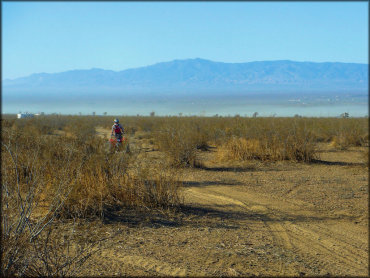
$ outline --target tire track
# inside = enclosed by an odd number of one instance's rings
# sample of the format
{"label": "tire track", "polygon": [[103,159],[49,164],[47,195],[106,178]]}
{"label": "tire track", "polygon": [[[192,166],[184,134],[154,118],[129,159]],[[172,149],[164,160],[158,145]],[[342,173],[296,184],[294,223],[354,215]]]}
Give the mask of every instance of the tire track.
{"label": "tire track", "polygon": [[[277,245],[281,250],[285,251],[285,249],[289,248],[291,250],[292,246],[284,228],[280,225],[275,223],[271,223],[262,220],[263,223],[273,238],[274,245]],[[279,258],[280,264],[279,273],[283,276],[287,274],[287,273],[284,267],[284,263],[283,259],[280,255]],[[283,237],[281,233],[285,234],[283,235]]]}
{"label": "tire track", "polygon": [[[343,225],[338,229],[337,227],[331,227],[327,225],[319,224],[310,224],[310,229],[315,232],[324,234],[329,237],[334,238],[344,244],[346,244],[353,248],[367,248],[368,246],[368,235],[367,233],[363,235],[359,236],[356,236],[350,233],[354,230],[352,229],[348,229],[348,227]],[[352,241],[348,241],[350,235],[352,239]],[[353,244],[356,242],[358,244]]]}
{"label": "tire track", "polygon": [[[217,195],[209,193],[205,193],[195,189],[191,188],[190,188],[186,191],[191,192],[197,196],[198,198],[200,197],[205,200],[216,199],[220,201],[217,203],[226,204],[233,204],[237,206],[244,207],[246,207],[244,203],[238,200],[228,197],[220,195]],[[210,202],[213,203],[215,202]]]}
{"label": "tire track", "polygon": [[[168,263],[154,259],[154,258],[150,257],[134,255],[129,255],[121,256],[118,254],[116,254],[115,259],[116,259],[115,263],[128,264],[132,266],[140,268],[146,271],[153,272],[166,276],[173,276],[180,277],[187,276],[188,274],[186,269],[178,268],[180,267],[175,267]],[[103,251],[101,255],[104,256],[108,254]]]}
{"label": "tire track", "polygon": [[[208,201],[208,203],[212,203],[211,199],[223,204],[228,203],[245,210],[249,213],[262,214],[261,220],[272,236],[275,243],[279,248],[285,251],[291,251],[305,258],[304,265],[318,266],[332,273],[339,274],[344,274],[343,269],[352,275],[362,275],[367,274],[367,265],[368,259],[367,250],[358,247],[358,245],[348,241],[347,238],[351,231],[349,228],[348,233],[343,233],[327,228],[322,229],[323,222],[315,223],[313,221],[319,221],[318,212],[303,210],[300,206],[292,212],[292,204],[286,206],[285,202],[281,202],[282,206],[276,210],[276,200],[271,201],[272,206],[266,205],[267,201],[266,196],[253,195],[235,190],[232,190],[228,187],[219,186],[216,188],[208,187],[207,189],[203,188],[189,189],[194,194],[201,195],[203,199]],[[307,219],[302,222],[294,222],[294,215],[300,216],[297,212],[303,213]],[[280,260],[280,273],[286,274],[283,259]],[[310,220],[310,217],[316,217],[317,220]],[[310,225],[306,228],[302,223]],[[364,241],[361,241],[360,245],[364,246]]]}
{"label": "tire track", "polygon": [[[223,195],[208,193],[213,191],[206,190],[210,192],[204,193],[199,190],[195,190],[192,188],[187,189],[198,197],[202,196],[202,199],[209,201],[210,198],[215,199],[219,201],[223,204],[230,203],[242,208],[243,210],[247,210],[250,214],[257,213],[266,213],[270,210],[264,206],[257,203],[254,203],[251,207],[246,205],[245,202]],[[292,250],[292,245],[288,235],[285,229],[280,223],[276,222],[267,221],[262,218],[258,220],[266,227],[268,232],[273,238],[274,245],[277,245],[280,249],[285,250]],[[284,267],[284,263],[283,258],[279,257],[280,263],[279,273],[283,275],[287,274],[287,273]]]}
{"label": "tire track", "polygon": [[[297,223],[292,223],[292,221],[287,221],[281,222],[279,219],[279,215],[284,214],[284,211],[275,211],[267,207],[267,211],[269,211],[269,217],[273,216],[274,220],[264,222],[268,225],[277,228],[278,233],[274,233],[276,237],[280,237],[282,241],[282,248],[287,249],[292,249],[299,252],[297,253],[306,253],[310,249],[314,249],[325,254],[321,257],[323,261],[330,261],[324,265],[329,266],[333,266],[333,270],[337,269],[338,264],[345,265],[355,274],[362,274],[367,271],[367,263],[368,259],[366,251],[355,247],[353,244],[343,244],[343,237],[336,235],[337,240],[333,240],[333,236],[336,233],[327,234],[313,231],[309,228],[305,228]],[[297,231],[294,236],[291,234]],[[299,248],[296,246],[303,246],[303,247]],[[255,202],[256,198],[251,202]],[[314,253],[314,258],[317,256]]]}
{"label": "tire track", "polygon": [[136,256],[125,256],[121,258],[125,263],[130,264],[137,267],[140,267],[146,270],[153,271],[159,274],[169,276],[186,276],[187,274],[186,270],[177,267],[173,267],[173,266],[165,262],[156,260],[150,257]]}
{"label": "tire track", "polygon": [[[294,234],[290,233],[290,237],[296,242],[295,248],[295,252],[302,254],[305,259],[307,264],[312,265],[317,265],[324,269],[328,272],[334,275],[344,275],[343,271],[344,265],[346,270],[346,275],[363,275],[366,273],[366,269],[357,264],[357,267],[354,266],[352,260],[347,260],[343,257],[335,254],[333,251],[322,245],[318,245],[315,240],[309,239],[302,240],[302,234]],[[340,268],[342,270],[337,270]],[[310,248],[306,247],[310,246]]]}
{"label": "tire track", "polygon": [[[349,248],[349,246],[345,246],[339,241],[333,240],[329,237],[325,237],[321,234],[316,233],[309,229],[300,227],[297,225],[290,223],[286,223],[288,232],[291,238],[301,245],[303,245],[304,250],[301,249],[301,252],[314,251],[321,254],[321,252],[325,260],[329,260],[333,265],[340,261],[340,264],[345,264],[349,269],[357,267],[355,268],[359,271],[363,271],[367,269],[365,269],[367,258],[353,251],[353,248]],[[312,250],[307,250],[306,246],[310,246]],[[329,258],[336,258],[334,260]],[[356,250],[358,252],[362,250]],[[297,245],[295,246],[300,249]]]}

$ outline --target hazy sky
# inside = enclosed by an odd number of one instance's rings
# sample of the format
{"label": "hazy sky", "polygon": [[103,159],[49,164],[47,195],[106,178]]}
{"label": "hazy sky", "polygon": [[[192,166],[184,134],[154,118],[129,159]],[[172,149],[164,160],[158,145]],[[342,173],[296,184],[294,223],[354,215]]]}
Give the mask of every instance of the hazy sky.
{"label": "hazy sky", "polygon": [[99,68],[117,70],[144,66],[176,59],[200,58],[224,62],[245,62],[267,60],[288,60],[322,62],[326,61],[339,62],[368,63],[368,2],[153,2],[2,2],[2,79],[22,77],[33,73],[46,72],[50,73],[78,69]]}

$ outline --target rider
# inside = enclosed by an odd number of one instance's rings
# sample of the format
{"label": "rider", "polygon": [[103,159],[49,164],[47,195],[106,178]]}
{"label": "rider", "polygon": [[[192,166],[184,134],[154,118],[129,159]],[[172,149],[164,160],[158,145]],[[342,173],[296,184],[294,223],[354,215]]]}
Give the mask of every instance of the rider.
{"label": "rider", "polygon": [[113,134],[114,134],[117,140],[117,141],[121,141],[122,140],[122,136],[124,132],[124,130],[121,124],[119,124],[119,120],[118,119],[114,119],[114,125],[112,127],[111,136],[113,136]]}

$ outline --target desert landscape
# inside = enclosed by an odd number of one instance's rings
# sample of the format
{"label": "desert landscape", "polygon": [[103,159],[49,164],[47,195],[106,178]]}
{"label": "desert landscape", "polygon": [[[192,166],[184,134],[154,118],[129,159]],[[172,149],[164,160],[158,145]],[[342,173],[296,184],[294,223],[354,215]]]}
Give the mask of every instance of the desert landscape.
{"label": "desert landscape", "polygon": [[90,1],[2,1],[1,6],[2,59],[1,82],[1,277],[119,277],[123,276],[210,277],[369,277],[369,70],[368,41],[369,3],[365,1],[281,1]]}
{"label": "desert landscape", "polygon": [[31,119],[15,119],[14,114],[2,118],[2,201],[3,207],[2,270],[4,275],[143,276],[316,276],[368,276],[368,118],[311,118],[183,117],[130,116],[120,117],[129,148],[123,147],[117,152],[109,142],[113,116],[41,116]]}

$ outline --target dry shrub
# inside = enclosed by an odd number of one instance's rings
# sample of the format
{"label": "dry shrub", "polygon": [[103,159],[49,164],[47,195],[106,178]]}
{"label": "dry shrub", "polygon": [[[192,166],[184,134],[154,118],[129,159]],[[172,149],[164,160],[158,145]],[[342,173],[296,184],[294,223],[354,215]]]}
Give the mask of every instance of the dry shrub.
{"label": "dry shrub", "polygon": [[[94,216],[98,216],[103,217],[106,210],[128,207],[132,208],[139,207],[166,208],[175,207],[180,205],[180,195],[181,183],[176,173],[173,173],[171,169],[163,166],[159,168],[146,165],[135,165],[135,159],[125,158],[119,153],[110,156],[106,156],[104,163],[100,162],[92,163],[77,176],[71,193],[61,209],[60,214],[64,217],[75,217],[84,218]],[[96,157],[91,159],[96,161]]]}
{"label": "dry shrub", "polygon": [[232,137],[224,146],[224,150],[227,150],[221,153],[221,160],[225,159],[226,160],[237,160],[241,161],[243,160],[258,159],[262,159],[261,154],[262,152],[260,143],[257,139],[252,139],[248,140],[244,138],[240,138]]}
{"label": "dry shrub", "polygon": [[332,147],[333,147],[340,150],[345,150],[349,148],[350,146],[349,142],[346,140],[344,136],[340,135],[338,136],[334,136],[331,141],[329,145]]}
{"label": "dry shrub", "polygon": [[369,147],[366,147],[366,148],[363,153],[364,162],[367,167],[369,167],[369,160],[370,158]]}
{"label": "dry shrub", "polygon": [[182,184],[179,180],[178,172],[161,163],[160,165],[151,166],[140,164],[137,165],[127,173],[120,178],[116,177],[116,181],[110,188],[110,196],[116,200],[114,201],[122,206],[156,208],[167,208],[179,206],[182,202],[181,192]]}
{"label": "dry shrub", "polygon": [[287,160],[309,162],[316,159],[315,143],[310,131],[304,126],[299,126],[294,124],[288,129],[284,128],[272,130],[260,130],[258,138],[251,138],[249,139],[237,137],[233,137],[225,143],[222,147],[224,150],[221,155],[221,159],[234,160],[251,160],[274,161]]}
{"label": "dry shrub", "polygon": [[[2,214],[1,276],[13,276],[32,275],[32,269],[36,268],[41,258],[46,265],[50,265],[50,257],[44,256],[40,257],[39,249],[48,254],[54,252],[59,247],[41,239],[47,228],[52,225],[59,209],[68,196],[69,189],[68,184],[70,180],[68,176],[58,174],[54,176],[53,180],[55,192],[46,192],[48,179],[44,177],[44,170],[49,163],[41,158],[42,148],[42,138],[34,138],[27,133],[23,134],[16,129],[7,128],[3,126],[2,133]],[[48,268],[48,270],[54,269],[52,273],[40,270],[37,274],[43,276],[52,274],[60,276],[73,273],[77,266],[83,264],[84,261],[72,262],[67,254],[64,260],[55,252],[53,266]],[[77,259],[86,256],[80,249],[73,257]],[[46,206],[42,199],[48,195],[48,201]]]}
{"label": "dry shrub", "polygon": [[193,167],[199,164],[196,156],[197,150],[205,151],[209,150],[209,142],[211,138],[214,138],[213,131],[210,125],[210,122],[196,117],[168,117],[163,119],[156,132],[154,132],[154,141],[161,151],[163,151],[167,153],[172,165],[176,167],[186,167],[188,166]]}
{"label": "dry shrub", "polygon": [[54,225],[54,227],[50,226],[46,231],[42,233],[39,237],[28,249],[28,256],[32,258],[32,264],[30,264],[24,272],[24,276],[39,276],[52,277],[50,276],[67,277],[76,276],[86,261],[95,253],[101,249],[100,243],[107,239],[102,239],[102,240],[82,238],[74,231],[74,233],[60,234],[58,226]]}
{"label": "dry shrub", "polygon": [[364,146],[368,145],[369,125],[368,118],[321,118],[317,119],[311,120],[311,124],[313,128],[313,132],[317,141],[320,142],[328,142],[334,147],[338,149],[343,150],[350,148],[348,147]]}
{"label": "dry shrub", "polygon": [[[340,128],[333,137],[330,144],[333,147],[341,150],[345,150],[351,147],[365,146],[368,145],[368,133],[365,133],[363,129],[357,124],[352,123],[354,124],[350,125],[342,126]],[[348,119],[342,119],[344,120],[342,121],[346,120]]]}
{"label": "dry shrub", "polygon": [[95,135],[95,128],[94,124],[88,121],[84,121],[80,119],[76,118],[72,118],[63,128],[66,132],[71,134],[76,138],[83,140],[85,140]]}
{"label": "dry shrub", "polygon": [[235,161],[256,160],[260,160],[264,161],[273,159],[270,153],[272,148],[266,149],[266,145],[255,139],[251,139],[232,137],[232,138],[225,143],[226,144],[221,145],[220,150],[218,153],[218,159],[222,161],[235,160]]}
{"label": "dry shrub", "polygon": [[303,123],[296,122],[291,129],[287,129],[289,135],[284,135],[284,132],[280,138],[284,145],[284,152],[283,159],[288,160],[308,162],[312,161],[317,159],[316,144],[312,129],[308,127]]}
{"label": "dry shrub", "polygon": [[188,127],[180,125],[180,126],[170,126],[164,126],[155,134],[156,144],[158,144],[160,149],[168,154],[172,165],[177,167],[188,166],[194,166],[196,162],[196,158],[197,144],[196,140],[192,136],[191,129]]}

